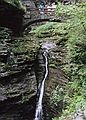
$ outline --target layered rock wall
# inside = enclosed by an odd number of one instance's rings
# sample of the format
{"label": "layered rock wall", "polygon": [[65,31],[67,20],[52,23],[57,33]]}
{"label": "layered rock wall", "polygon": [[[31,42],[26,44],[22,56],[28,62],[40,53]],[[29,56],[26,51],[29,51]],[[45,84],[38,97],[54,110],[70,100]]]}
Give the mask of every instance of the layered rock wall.
{"label": "layered rock wall", "polygon": [[[26,118],[31,119],[29,120],[33,119],[34,115],[35,104],[37,89],[37,83],[35,74],[34,67],[36,56],[36,50],[38,46],[31,41],[29,37],[26,41],[25,38],[12,38],[12,33],[9,29],[5,28],[0,28],[0,111],[3,111],[1,112],[0,113],[0,120],[9,120],[7,119],[14,120],[26,120]],[[27,51],[26,46],[26,44],[28,49]],[[27,115],[28,113],[29,115],[29,116]],[[25,50],[26,48],[26,52]]]}

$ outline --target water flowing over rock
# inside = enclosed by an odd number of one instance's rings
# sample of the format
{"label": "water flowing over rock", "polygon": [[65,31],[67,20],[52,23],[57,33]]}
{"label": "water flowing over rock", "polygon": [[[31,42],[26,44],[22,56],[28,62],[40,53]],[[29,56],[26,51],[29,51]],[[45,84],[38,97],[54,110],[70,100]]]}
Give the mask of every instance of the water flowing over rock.
{"label": "water flowing over rock", "polygon": [[39,95],[36,109],[35,120],[42,120],[43,114],[43,104],[42,106],[43,102],[43,97],[44,93],[45,81],[48,75],[48,62],[47,53],[46,50],[43,54],[43,55],[45,62],[45,73],[43,78],[42,83],[39,84],[38,89]]}

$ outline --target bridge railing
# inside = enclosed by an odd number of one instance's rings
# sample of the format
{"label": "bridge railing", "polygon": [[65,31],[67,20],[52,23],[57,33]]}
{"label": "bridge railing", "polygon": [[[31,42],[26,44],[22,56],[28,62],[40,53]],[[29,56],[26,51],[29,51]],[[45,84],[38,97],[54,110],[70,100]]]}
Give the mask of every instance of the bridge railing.
{"label": "bridge railing", "polygon": [[[46,18],[53,18],[55,15],[55,8],[51,7],[48,8],[46,7],[42,9],[34,8],[28,8],[25,16],[26,19],[33,19],[32,16],[32,15],[36,14],[34,15],[38,17],[37,18],[43,19]],[[34,18],[35,18],[35,17],[34,16]]]}

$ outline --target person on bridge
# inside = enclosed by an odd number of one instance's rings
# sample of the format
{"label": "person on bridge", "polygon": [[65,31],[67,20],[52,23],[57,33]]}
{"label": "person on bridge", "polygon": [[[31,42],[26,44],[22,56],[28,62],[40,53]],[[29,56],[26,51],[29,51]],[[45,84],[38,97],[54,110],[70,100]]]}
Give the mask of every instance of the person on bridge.
{"label": "person on bridge", "polygon": [[41,19],[45,18],[44,17],[44,12],[45,4],[46,4],[45,0],[36,0],[36,6],[39,10]]}
{"label": "person on bridge", "polygon": [[46,0],[36,0],[35,3],[36,7],[39,8],[41,7],[39,6],[45,7],[46,2],[44,1]]}

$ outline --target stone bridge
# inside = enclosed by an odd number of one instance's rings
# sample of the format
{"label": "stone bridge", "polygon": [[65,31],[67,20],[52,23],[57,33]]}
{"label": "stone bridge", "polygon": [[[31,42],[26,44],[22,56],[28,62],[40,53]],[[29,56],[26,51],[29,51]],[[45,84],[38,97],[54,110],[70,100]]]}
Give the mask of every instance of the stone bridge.
{"label": "stone bridge", "polygon": [[22,0],[22,2],[26,7],[26,13],[25,13],[17,8],[8,4],[1,4],[0,2],[0,26],[2,27],[6,27],[12,29],[13,33],[15,33],[16,36],[18,34],[19,35],[23,32],[25,28],[32,24],[37,23],[35,22],[49,21],[49,20],[54,18],[55,16],[55,5],[54,7],[50,6],[46,6],[41,10],[37,8],[34,2],[35,1],[27,0]]}

